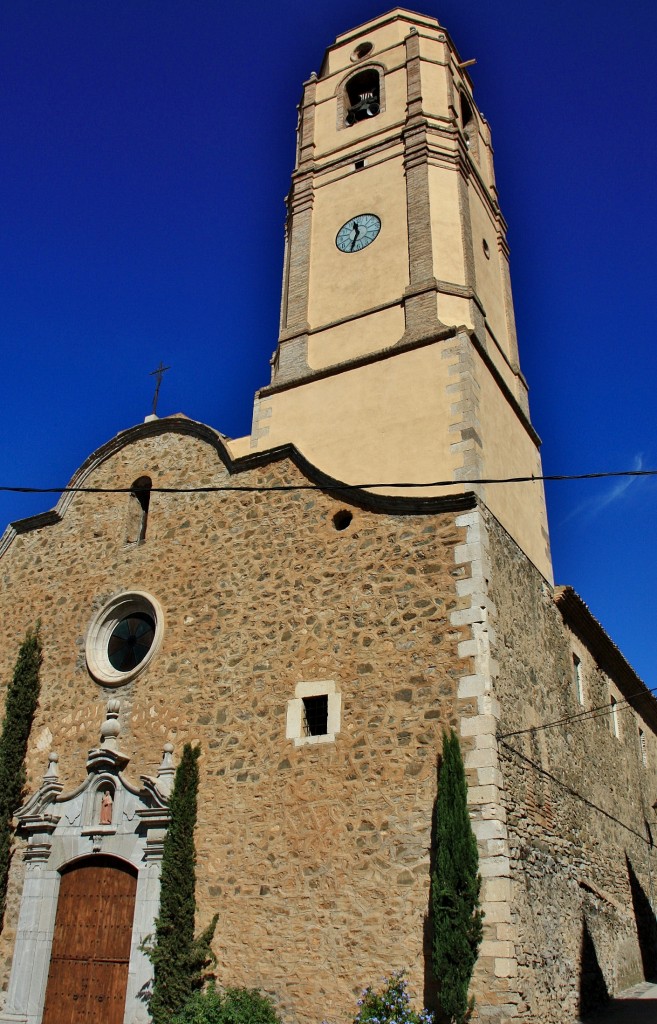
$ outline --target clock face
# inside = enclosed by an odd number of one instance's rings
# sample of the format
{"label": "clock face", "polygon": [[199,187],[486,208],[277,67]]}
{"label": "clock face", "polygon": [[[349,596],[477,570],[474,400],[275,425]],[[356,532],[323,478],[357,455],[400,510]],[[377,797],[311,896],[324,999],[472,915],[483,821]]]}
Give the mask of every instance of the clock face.
{"label": "clock face", "polygon": [[358,252],[373,242],[379,233],[381,226],[381,221],[379,217],[370,213],[363,213],[352,218],[341,227],[336,236],[336,245],[339,250],[346,253]]}

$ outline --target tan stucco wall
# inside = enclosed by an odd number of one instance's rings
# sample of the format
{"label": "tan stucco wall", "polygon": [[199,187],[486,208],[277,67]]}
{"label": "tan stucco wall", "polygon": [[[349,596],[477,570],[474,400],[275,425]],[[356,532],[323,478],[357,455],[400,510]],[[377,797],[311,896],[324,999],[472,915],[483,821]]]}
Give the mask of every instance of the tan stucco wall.
{"label": "tan stucco wall", "polygon": [[426,94],[425,108],[430,115],[445,117],[451,115],[450,107],[451,99],[450,77],[445,72],[445,64],[448,53],[448,49],[445,43],[420,35],[420,53],[422,60],[421,67],[423,98]]}
{"label": "tan stucco wall", "polygon": [[[474,489],[484,497],[487,504],[548,580],[553,578],[547,540],[547,519],[543,483],[485,485],[483,489],[467,485],[469,479],[542,475],[540,455],[519,414],[501,388],[466,334],[459,335],[458,351],[450,355],[448,342],[437,342],[263,397],[258,404],[260,432],[254,434],[251,445],[263,451],[291,441],[319,469],[337,479],[350,483],[415,481],[424,483],[442,479],[465,480],[460,488],[425,488],[414,492],[425,496]],[[479,461],[464,470],[463,455],[454,447],[464,431],[474,430],[480,440]],[[346,337],[359,324],[345,326]],[[498,352],[498,361],[510,372]]]}
{"label": "tan stucco wall", "polygon": [[497,372],[512,395],[519,399],[523,389],[523,385],[510,365],[505,346],[501,343],[496,335],[491,334],[490,326],[486,320],[485,346],[487,353]]}
{"label": "tan stucco wall", "polygon": [[[450,453],[452,411],[447,389],[453,379],[439,347],[429,346],[379,361],[269,396],[260,403],[272,409],[266,421],[268,433],[260,440],[259,449],[265,450],[290,441],[315,465],[327,474],[346,482],[395,482],[410,480],[421,482],[451,477],[460,460]],[[422,490],[422,494],[441,492]]]}
{"label": "tan stucco wall", "polygon": [[[408,282],[408,255],[406,205],[403,171],[400,160],[382,162],[316,189],[310,255],[309,326],[316,328],[374,306],[399,299]],[[366,248],[355,254],[339,252],[335,244],[335,237],[340,227],[356,214],[372,212],[381,218],[381,231],[376,240]]]}
{"label": "tan stucco wall", "polygon": [[377,50],[393,50],[398,49],[408,31],[409,25],[402,22],[393,22],[388,24],[368,30],[364,28],[362,32],[350,33],[348,42],[331,48],[328,55],[328,74],[333,75],[342,71],[357,66],[349,60],[354,50],[361,42],[370,41],[374,43]]}
{"label": "tan stucco wall", "polygon": [[[484,307],[487,320],[494,335],[506,356],[510,359],[510,353],[506,312],[506,301],[500,263],[503,257],[498,245],[498,230],[489,207],[483,200],[477,188],[472,184],[468,190],[475,271],[475,289]],[[483,242],[485,238],[488,245],[489,259],[485,256]]]}
{"label": "tan stucco wall", "polygon": [[454,168],[429,167],[429,189],[431,209],[431,225],[433,245],[433,264],[434,276],[439,279],[462,285],[466,283],[463,246],[462,212],[459,204],[459,187],[458,176]]}
{"label": "tan stucco wall", "polygon": [[[487,368],[480,362],[477,378],[480,389],[479,415],[484,454],[484,475],[488,478],[501,478],[542,474],[540,455],[532,439],[520,423],[516,412],[508,402]],[[551,560],[547,549],[547,518],[543,482],[491,484],[485,487],[485,501],[488,506],[547,579],[552,580]]]}
{"label": "tan stucco wall", "polygon": [[[327,73],[332,74],[351,65],[350,58],[354,50],[361,42],[372,41],[377,50],[397,47],[402,43],[412,26],[422,26],[422,31],[433,32],[438,31],[437,22],[433,19],[397,8],[382,18],[373,19],[337,37],[336,42],[326,53]],[[396,20],[392,20],[395,10],[401,16]]]}
{"label": "tan stucco wall", "polygon": [[405,324],[403,307],[399,304],[346,323],[311,334],[308,341],[308,364],[311,369],[320,369],[348,359],[354,359],[366,354],[376,352],[397,342],[403,336]]}

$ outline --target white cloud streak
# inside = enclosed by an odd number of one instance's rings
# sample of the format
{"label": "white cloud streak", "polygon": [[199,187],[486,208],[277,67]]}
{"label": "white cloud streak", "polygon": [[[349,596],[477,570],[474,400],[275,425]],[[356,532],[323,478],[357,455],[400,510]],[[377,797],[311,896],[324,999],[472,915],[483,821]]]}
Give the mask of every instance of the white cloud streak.
{"label": "white cloud streak", "polygon": [[[561,521],[560,526],[577,517],[583,517],[590,520],[606,508],[620,500],[625,495],[629,488],[638,483],[647,481],[648,477],[627,477],[619,480],[611,485],[605,494],[586,499],[574,507]],[[634,457],[633,470],[642,470],[645,464],[643,453],[637,453]]]}

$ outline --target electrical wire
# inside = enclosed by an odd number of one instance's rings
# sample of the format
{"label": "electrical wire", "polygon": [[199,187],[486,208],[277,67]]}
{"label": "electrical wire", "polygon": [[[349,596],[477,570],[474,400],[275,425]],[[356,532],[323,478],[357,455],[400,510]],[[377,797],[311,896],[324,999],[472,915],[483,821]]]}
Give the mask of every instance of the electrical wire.
{"label": "electrical wire", "polygon": [[[601,479],[627,477],[657,477],[657,470],[625,470],[592,473],[535,475],[500,478],[478,478],[467,480],[442,480],[427,482],[371,482],[351,484],[330,481],[325,484],[263,485],[219,485],[184,487],[163,487],[153,486],[148,490],[152,493],[210,493],[226,491],[260,492],[313,491],[352,491],[376,488],[399,489],[415,488],[420,489],[451,486],[458,487],[480,485]],[[76,493],[132,493],[133,487],[118,488],[74,486],[52,487],[36,487],[0,485],[0,492],[35,494],[55,493],[59,494]]]}
{"label": "electrical wire", "polygon": [[501,740],[501,746],[527,765],[537,773],[549,779],[589,808],[615,823],[634,836],[650,848],[653,844],[648,838],[607,810],[581,794],[568,783],[561,779],[516,748]]}
{"label": "electrical wire", "polygon": [[[657,477],[657,470],[625,470],[579,474],[555,474],[502,478],[481,478],[464,481],[445,480],[421,483],[399,482],[347,484],[340,483],[288,485],[215,485],[199,487],[149,487],[149,493],[184,494],[225,492],[254,492],[259,493],[305,491],[353,491],[374,488],[421,488],[511,483],[600,479],[619,477]],[[571,723],[609,715],[616,711],[625,711],[631,707],[631,701],[657,692],[657,687],[647,688],[643,691],[639,691],[617,702],[602,705],[546,723],[497,735],[498,741]],[[82,493],[87,494],[132,494],[135,487],[110,488],[75,486],[38,488],[0,485],[0,492],[35,494],[55,493],[60,494]]]}
{"label": "electrical wire", "polygon": [[610,715],[617,711],[625,711],[631,709],[631,701],[640,698],[644,698],[649,694],[654,695],[657,691],[657,687],[647,688],[642,691],[638,691],[631,695],[616,702],[612,702],[592,708],[587,709],[574,715],[569,715],[557,720],[497,735],[498,742],[515,736],[542,731],[562,725]]}

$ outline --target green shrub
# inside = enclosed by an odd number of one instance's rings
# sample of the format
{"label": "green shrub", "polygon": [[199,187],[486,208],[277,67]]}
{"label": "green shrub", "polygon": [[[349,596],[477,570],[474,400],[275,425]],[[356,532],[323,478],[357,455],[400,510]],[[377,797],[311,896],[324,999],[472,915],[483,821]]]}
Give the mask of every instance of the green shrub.
{"label": "green shrub", "polygon": [[281,1024],[280,1018],[276,1012],[269,997],[254,989],[236,988],[228,988],[223,992],[218,990],[213,984],[206,989],[195,993],[180,1012],[173,1019],[170,1024]]}
{"label": "green shrub", "polygon": [[211,943],[216,924],[216,916],[200,937],[194,938],[195,916],[195,870],[196,860],[194,833],[197,817],[197,797],[199,781],[198,762],[201,750],[185,743],[181,760],[176,771],[173,790],[169,804],[170,822],[164,842],[159,913],[155,923],[155,936],[151,944],[145,944],[144,948],[154,967],[153,988],[149,1008],[153,1024],[170,1024],[172,1016],[186,1005],[195,990],[200,989],[205,980],[205,968],[212,962]]}
{"label": "green shrub", "polygon": [[12,819],[15,812],[20,806],[24,797],[25,775],[25,760],[30,732],[39,697],[40,685],[39,675],[42,657],[38,623],[34,631],[28,631],[20,648],[12,679],[7,689],[4,718],[0,738],[0,932],[3,924],[13,838]]}
{"label": "green shrub", "polygon": [[459,741],[452,729],[449,734],[443,733],[443,754],[439,773],[435,836],[435,865],[431,883],[431,899],[433,934],[433,968],[439,984],[441,1008],[452,1024],[464,1024],[472,1014],[474,1000],[468,1001],[468,990],[482,937],[482,912],[479,908],[480,877],[478,873],[478,851],[467,808],[467,785]]}

